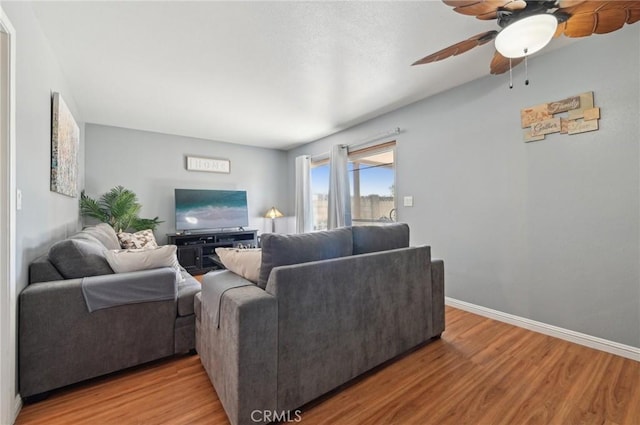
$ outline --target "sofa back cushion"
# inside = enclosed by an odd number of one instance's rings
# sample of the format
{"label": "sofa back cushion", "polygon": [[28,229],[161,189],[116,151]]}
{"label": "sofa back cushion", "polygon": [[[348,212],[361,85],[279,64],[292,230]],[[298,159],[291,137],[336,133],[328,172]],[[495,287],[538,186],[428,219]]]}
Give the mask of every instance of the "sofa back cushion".
{"label": "sofa back cushion", "polygon": [[78,278],[108,274],[112,274],[113,272],[106,259],[106,248],[99,242],[83,236],[78,238],[74,237],[57,242],[49,250],[49,259],[55,267],[65,279]]}
{"label": "sofa back cushion", "polygon": [[342,257],[351,255],[353,250],[352,228],[341,228],[334,230],[292,235],[276,234],[269,233],[262,235],[261,243],[262,249],[262,260],[258,282],[258,287],[265,288],[271,271],[274,267]]}
{"label": "sofa back cushion", "polygon": [[398,223],[382,226],[356,226],[352,227],[353,237],[353,255],[409,247],[409,226],[405,223]]}
{"label": "sofa back cushion", "polygon": [[107,250],[121,249],[120,243],[114,229],[108,223],[101,223],[96,225],[88,226],[71,237],[75,239],[94,239],[101,243]]}
{"label": "sofa back cushion", "polygon": [[63,280],[64,278],[49,260],[46,254],[35,259],[29,266],[29,283],[46,282],[50,281]]}

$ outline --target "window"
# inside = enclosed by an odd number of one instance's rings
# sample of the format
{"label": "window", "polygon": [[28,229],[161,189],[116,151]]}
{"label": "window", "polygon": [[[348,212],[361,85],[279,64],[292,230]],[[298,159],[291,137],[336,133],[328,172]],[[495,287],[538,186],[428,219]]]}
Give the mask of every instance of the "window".
{"label": "window", "polygon": [[352,214],[353,225],[360,225],[383,224],[394,222],[396,217],[395,193],[395,142],[354,151],[349,153],[349,166],[351,186]]}
{"label": "window", "polygon": [[[396,218],[395,189],[395,141],[354,151],[349,153],[349,165],[352,217],[353,225],[380,225],[395,222]],[[312,162],[311,169],[313,230],[326,230],[328,214],[329,164],[328,159]]]}
{"label": "window", "polygon": [[311,167],[311,180],[313,231],[323,230],[327,230],[328,214],[328,201],[329,179],[329,162],[327,159],[317,162],[312,162]]}

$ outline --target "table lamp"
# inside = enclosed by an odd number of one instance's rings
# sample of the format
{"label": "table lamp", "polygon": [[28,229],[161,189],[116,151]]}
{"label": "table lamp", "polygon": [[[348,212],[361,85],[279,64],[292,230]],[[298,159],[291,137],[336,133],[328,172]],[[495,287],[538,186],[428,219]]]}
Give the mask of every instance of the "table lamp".
{"label": "table lamp", "polygon": [[265,215],[265,218],[270,218],[272,223],[272,233],[275,233],[275,218],[279,218],[284,216],[277,208],[273,207],[271,207],[267,212]]}

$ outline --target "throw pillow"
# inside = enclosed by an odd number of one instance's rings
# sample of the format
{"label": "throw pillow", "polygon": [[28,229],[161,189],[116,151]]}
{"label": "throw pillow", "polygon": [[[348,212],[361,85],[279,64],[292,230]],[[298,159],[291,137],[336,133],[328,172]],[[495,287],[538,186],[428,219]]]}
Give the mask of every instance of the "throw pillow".
{"label": "throw pillow", "polygon": [[180,282],[184,281],[176,254],[178,248],[174,245],[165,245],[154,248],[119,250],[111,250],[106,252],[106,258],[113,271],[117,273],[122,273],[166,267],[173,267],[176,271],[176,281]]}
{"label": "throw pillow", "polygon": [[241,276],[254,283],[258,282],[261,264],[262,251],[258,248],[254,249],[220,248],[216,248],[215,251],[223,265],[232,272]]}
{"label": "throw pillow", "polygon": [[121,232],[117,234],[118,239],[122,248],[127,249],[156,248],[158,245],[156,241],[152,229],[148,229],[132,233]]}

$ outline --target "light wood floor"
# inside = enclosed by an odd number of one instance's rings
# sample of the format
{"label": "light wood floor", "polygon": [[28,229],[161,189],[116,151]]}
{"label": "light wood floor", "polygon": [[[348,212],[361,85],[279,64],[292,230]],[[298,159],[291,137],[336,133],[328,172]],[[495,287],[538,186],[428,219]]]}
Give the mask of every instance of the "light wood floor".
{"label": "light wood floor", "polygon": [[[441,339],[422,347],[303,409],[302,424],[577,424],[640,425],[640,363],[573,344],[451,308],[446,308],[447,328]],[[184,356],[154,363],[54,392],[47,400],[25,406],[16,421],[20,424],[227,424],[226,416],[197,356]]]}

